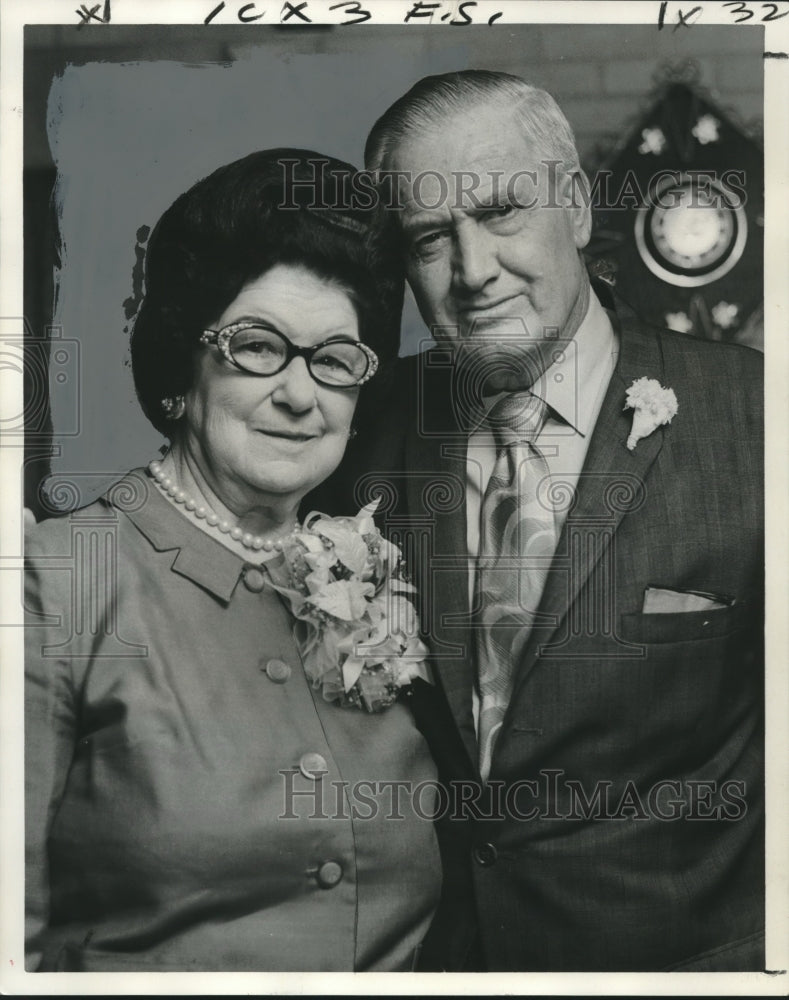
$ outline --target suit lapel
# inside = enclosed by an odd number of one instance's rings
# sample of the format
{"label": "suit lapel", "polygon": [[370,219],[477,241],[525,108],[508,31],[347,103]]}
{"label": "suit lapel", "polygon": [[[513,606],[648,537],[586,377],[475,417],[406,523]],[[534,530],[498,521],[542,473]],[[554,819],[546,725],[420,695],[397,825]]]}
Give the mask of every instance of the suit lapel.
{"label": "suit lapel", "polygon": [[472,764],[476,767],[477,751],[472,711],[473,651],[468,620],[469,613],[465,491],[466,477],[466,436],[459,428],[453,410],[451,368],[431,369],[429,356],[423,356],[417,400],[418,420],[410,420],[406,441],[406,462],[407,476],[405,487],[408,521],[413,531],[423,524],[422,544],[418,546],[414,574],[422,596],[423,624],[429,636],[433,664]]}
{"label": "suit lapel", "polygon": [[[555,639],[573,603],[610,545],[614,535],[627,511],[641,505],[645,499],[645,480],[662,446],[664,431],[663,426],[640,441],[632,452],[626,448],[626,440],[630,430],[633,411],[624,409],[626,391],[635,379],[645,376],[663,382],[663,364],[658,338],[632,319],[621,323],[619,357],[594,429],[577,489],[577,501],[563,525],[552,570],[548,575],[539,611],[551,624],[534,629],[526,646],[517,675],[511,704],[537,661]],[[590,535],[594,536],[596,543],[589,545]]]}

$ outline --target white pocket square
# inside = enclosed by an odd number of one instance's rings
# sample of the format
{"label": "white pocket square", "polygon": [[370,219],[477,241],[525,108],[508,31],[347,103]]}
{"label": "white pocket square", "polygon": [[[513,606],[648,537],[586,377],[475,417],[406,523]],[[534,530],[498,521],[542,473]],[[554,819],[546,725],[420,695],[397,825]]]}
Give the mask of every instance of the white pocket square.
{"label": "white pocket square", "polygon": [[706,593],[690,591],[679,591],[666,588],[649,586],[645,588],[642,613],[651,614],[704,611],[728,607],[734,602],[730,599],[722,596]]}

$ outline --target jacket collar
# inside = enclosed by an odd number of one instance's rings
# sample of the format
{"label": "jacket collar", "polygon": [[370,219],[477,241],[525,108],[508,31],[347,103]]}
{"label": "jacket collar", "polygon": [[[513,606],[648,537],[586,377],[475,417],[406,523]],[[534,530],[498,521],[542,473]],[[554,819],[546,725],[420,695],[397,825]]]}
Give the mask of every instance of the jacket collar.
{"label": "jacket collar", "polygon": [[193,523],[164,496],[144,469],[138,468],[129,473],[101,498],[104,503],[123,512],[157,552],[174,551],[175,555],[171,569],[176,573],[189,579],[224,602],[228,603],[247,563]]}

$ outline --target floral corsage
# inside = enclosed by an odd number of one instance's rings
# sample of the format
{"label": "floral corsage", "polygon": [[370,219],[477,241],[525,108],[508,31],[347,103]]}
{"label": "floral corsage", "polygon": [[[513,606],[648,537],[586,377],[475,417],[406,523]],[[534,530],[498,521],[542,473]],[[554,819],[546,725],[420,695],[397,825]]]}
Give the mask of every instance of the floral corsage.
{"label": "floral corsage", "polygon": [[280,558],[266,564],[275,590],[287,600],[297,621],[296,631],[307,676],[327,701],[358,707],[370,712],[381,711],[394,703],[400,691],[418,677],[430,681],[426,647],[418,637],[418,619],[410,598],[416,590],[406,577],[400,548],[383,538],[372,520],[377,502],[363,508],[355,518],[332,518],[314,512],[305,519],[304,528],[284,545]]}
{"label": "floral corsage", "polygon": [[677,397],[672,389],[662,387],[657,380],[644,377],[634,380],[627,392],[625,408],[634,408],[633,423],[626,443],[629,450],[633,450],[639,440],[651,434],[657,427],[671,422],[678,410]]}

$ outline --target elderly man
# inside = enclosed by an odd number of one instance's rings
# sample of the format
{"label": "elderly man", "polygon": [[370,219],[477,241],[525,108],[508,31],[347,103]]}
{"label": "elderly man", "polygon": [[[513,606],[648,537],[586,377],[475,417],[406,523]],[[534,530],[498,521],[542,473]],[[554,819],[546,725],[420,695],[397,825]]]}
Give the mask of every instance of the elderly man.
{"label": "elderly man", "polygon": [[763,968],[762,521],[762,357],[749,349],[701,341],[645,326],[590,284],[581,254],[592,229],[587,189],[570,127],[551,96],[507,74],[468,71],[423,79],[382,115],[368,138],[366,162],[398,205],[407,278],[438,347],[403,361],[380,420],[363,431],[343,473],[359,498],[385,484],[387,527],[409,546],[435,666],[436,686],[419,685],[411,701],[443,771],[447,794],[440,820],[446,879],[443,905],[422,951],[426,969],[553,970],[739,970]]}

